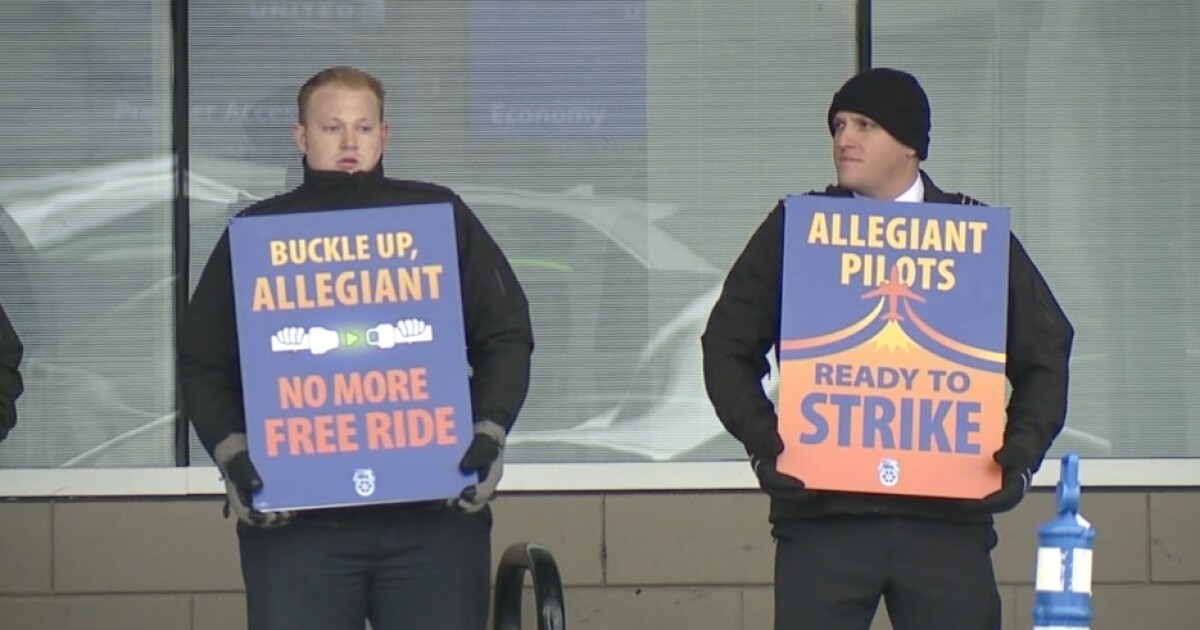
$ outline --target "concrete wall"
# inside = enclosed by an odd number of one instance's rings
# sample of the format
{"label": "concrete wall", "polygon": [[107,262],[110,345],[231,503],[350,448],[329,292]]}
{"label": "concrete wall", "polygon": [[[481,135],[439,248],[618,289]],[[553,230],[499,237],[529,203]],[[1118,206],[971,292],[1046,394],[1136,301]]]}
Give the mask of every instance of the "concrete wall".
{"label": "concrete wall", "polygon": [[[495,555],[512,542],[531,539],[551,549],[557,558],[566,588],[568,627],[573,630],[632,630],[674,628],[705,630],[771,629],[772,625],[772,545],[766,520],[766,499],[754,493],[679,493],[506,495],[496,504]],[[0,504],[0,627],[4,630],[239,630],[245,626],[233,523],[221,518],[219,501],[206,499],[8,501]],[[1200,492],[1190,491],[1093,491],[1084,494],[1084,513],[1097,527],[1093,630],[1124,629],[1162,630],[1200,627]],[[1005,605],[1004,630],[1029,629],[1036,526],[1051,516],[1052,494],[1040,490],[997,522],[1001,540],[993,555]],[[882,613],[872,630],[890,628]],[[537,626],[527,615],[526,628]]]}

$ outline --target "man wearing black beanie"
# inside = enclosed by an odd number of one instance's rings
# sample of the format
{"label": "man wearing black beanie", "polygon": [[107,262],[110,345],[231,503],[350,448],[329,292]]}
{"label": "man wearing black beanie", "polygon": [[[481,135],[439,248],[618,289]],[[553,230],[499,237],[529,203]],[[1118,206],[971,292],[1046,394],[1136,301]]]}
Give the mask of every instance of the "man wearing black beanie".
{"label": "man wearing black beanie", "polygon": [[895,199],[917,181],[918,163],[927,158],[930,140],[931,116],[927,96],[915,78],[904,72],[888,69],[873,69],[853,77],[834,95],[827,116],[827,124],[834,137],[833,149],[839,184],[845,189],[864,196],[888,200]]}
{"label": "man wearing black beanie", "polygon": [[[766,355],[779,340],[784,205],[781,200],[760,226],[729,273],[702,339],[706,387],[721,422],[745,447],[761,487],[771,498],[770,518],[777,543],[775,563],[775,630],[856,630],[868,628],[882,596],[895,630],[1000,630],[1000,601],[989,553],[997,542],[992,514],[1014,509],[1024,496],[1030,480],[1065,422],[1069,357],[1074,331],[1045,281],[1015,236],[1010,237],[1006,375],[1012,387],[1002,447],[993,455],[1003,478],[1001,490],[976,501],[817,491],[776,470],[776,458],[784,450],[774,406],[761,385],[769,366]],[[929,152],[931,121],[929,101],[918,81],[906,72],[880,68],[855,75],[836,92],[827,113],[838,184],[812,194],[896,201],[980,205],[969,196],[941,191],[919,167]]]}

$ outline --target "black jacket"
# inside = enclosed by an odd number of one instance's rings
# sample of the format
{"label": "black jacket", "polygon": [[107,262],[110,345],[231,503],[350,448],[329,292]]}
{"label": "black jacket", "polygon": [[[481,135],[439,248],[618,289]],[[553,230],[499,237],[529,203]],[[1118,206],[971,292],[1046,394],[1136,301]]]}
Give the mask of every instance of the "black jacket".
{"label": "black jacket", "polygon": [[17,420],[15,401],[23,391],[23,380],[18,370],[23,354],[23,346],[2,307],[0,307],[0,440],[3,440],[15,425]]}
{"label": "black jacket", "polygon": [[[758,229],[730,271],[702,338],[706,387],[719,419],[732,435],[745,443],[745,437],[777,422],[776,411],[760,383],[770,367],[766,355],[779,340],[784,203],[779,203]],[[1066,417],[1069,356],[1074,332],[1053,294],[1016,237],[1010,237],[1006,375],[1012,387],[1004,438],[1005,448],[1018,454],[1018,467],[1036,471],[1055,437],[1060,433]],[[840,513],[902,514],[961,520],[989,520],[965,501],[828,492],[797,502],[772,499],[772,521]],[[968,196],[941,192],[923,172],[926,202],[981,205]],[[817,195],[851,196],[850,191],[832,186]]]}
{"label": "black jacket", "polygon": [[[468,356],[472,372],[470,390],[475,421],[490,420],[510,429],[527,394],[533,340],[527,299],[504,254],[466,204],[451,190],[434,184],[386,179],[380,166],[371,172],[349,174],[305,169],[304,182],[292,191],[255,204],[238,215],[247,216],[441,202],[451,202],[454,207]],[[179,335],[179,373],[185,406],[200,439],[209,452],[228,434],[245,430],[228,234],[227,230],[220,238],[202,274],[184,318]]]}

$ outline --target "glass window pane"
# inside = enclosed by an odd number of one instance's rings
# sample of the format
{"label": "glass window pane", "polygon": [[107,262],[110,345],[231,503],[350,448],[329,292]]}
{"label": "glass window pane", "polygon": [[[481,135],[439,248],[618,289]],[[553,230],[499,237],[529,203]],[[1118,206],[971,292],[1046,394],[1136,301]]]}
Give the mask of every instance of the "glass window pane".
{"label": "glass window pane", "polygon": [[[830,176],[824,113],[833,90],[854,70],[854,1],[749,0],[735,4],[716,0],[461,0],[440,2],[244,3],[231,0],[191,0],[192,165],[223,192],[193,203],[193,283],[231,212],[255,199],[273,195],[299,182],[299,157],[288,135],[297,87],[318,69],[337,64],[357,65],[380,76],[389,92],[386,115],[392,129],[384,166],[391,177],[436,181],[460,193],[507,252],[531,300],[537,346],[531,392],[510,442],[510,459],[526,462],[701,460],[745,456],[717,421],[704,391],[698,340],[725,272],[776,199],[824,185]],[[195,449],[197,464],[208,459]]]}
{"label": "glass window pane", "polygon": [[173,167],[170,152],[170,23],[167,3],[138,0],[109,1],[4,0],[0,31],[0,126],[4,131],[0,170],[0,299],[25,345],[24,376],[27,391],[18,401],[19,425],[0,447],[0,467],[91,466],[168,466],[173,464],[173,337],[171,224]]}
{"label": "glass window pane", "polygon": [[875,65],[899,67],[916,73],[931,96],[934,122],[928,170],[942,186],[1014,208],[1014,229],[1045,274],[1076,328],[1068,428],[1053,452],[1073,447],[1085,455],[1127,457],[1174,457],[1200,455],[1197,349],[1191,348],[1200,331],[1189,310],[1200,294],[1194,240],[1200,225],[1194,205],[1200,189],[1196,175],[1200,162],[1200,4],[1127,0],[937,4],[919,0],[874,3]]}

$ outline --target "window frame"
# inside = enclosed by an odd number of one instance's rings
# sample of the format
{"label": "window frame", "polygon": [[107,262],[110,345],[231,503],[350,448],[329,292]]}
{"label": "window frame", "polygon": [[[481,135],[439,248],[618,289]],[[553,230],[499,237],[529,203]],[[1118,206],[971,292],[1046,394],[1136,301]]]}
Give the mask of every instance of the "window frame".
{"label": "window frame", "polygon": [[[580,464],[511,464],[506,467],[500,491],[517,493],[726,491],[757,490],[758,486],[747,462],[723,461],[715,462]],[[0,469],[0,496],[13,498],[118,497],[158,496],[212,496],[226,493],[219,472],[213,465],[169,468],[57,469]],[[1175,488],[1200,487],[1200,458],[1126,459],[1080,458],[1080,480],[1085,488]],[[1060,470],[1057,458],[1047,459],[1033,480],[1033,487],[1052,488],[1058,483]]]}

